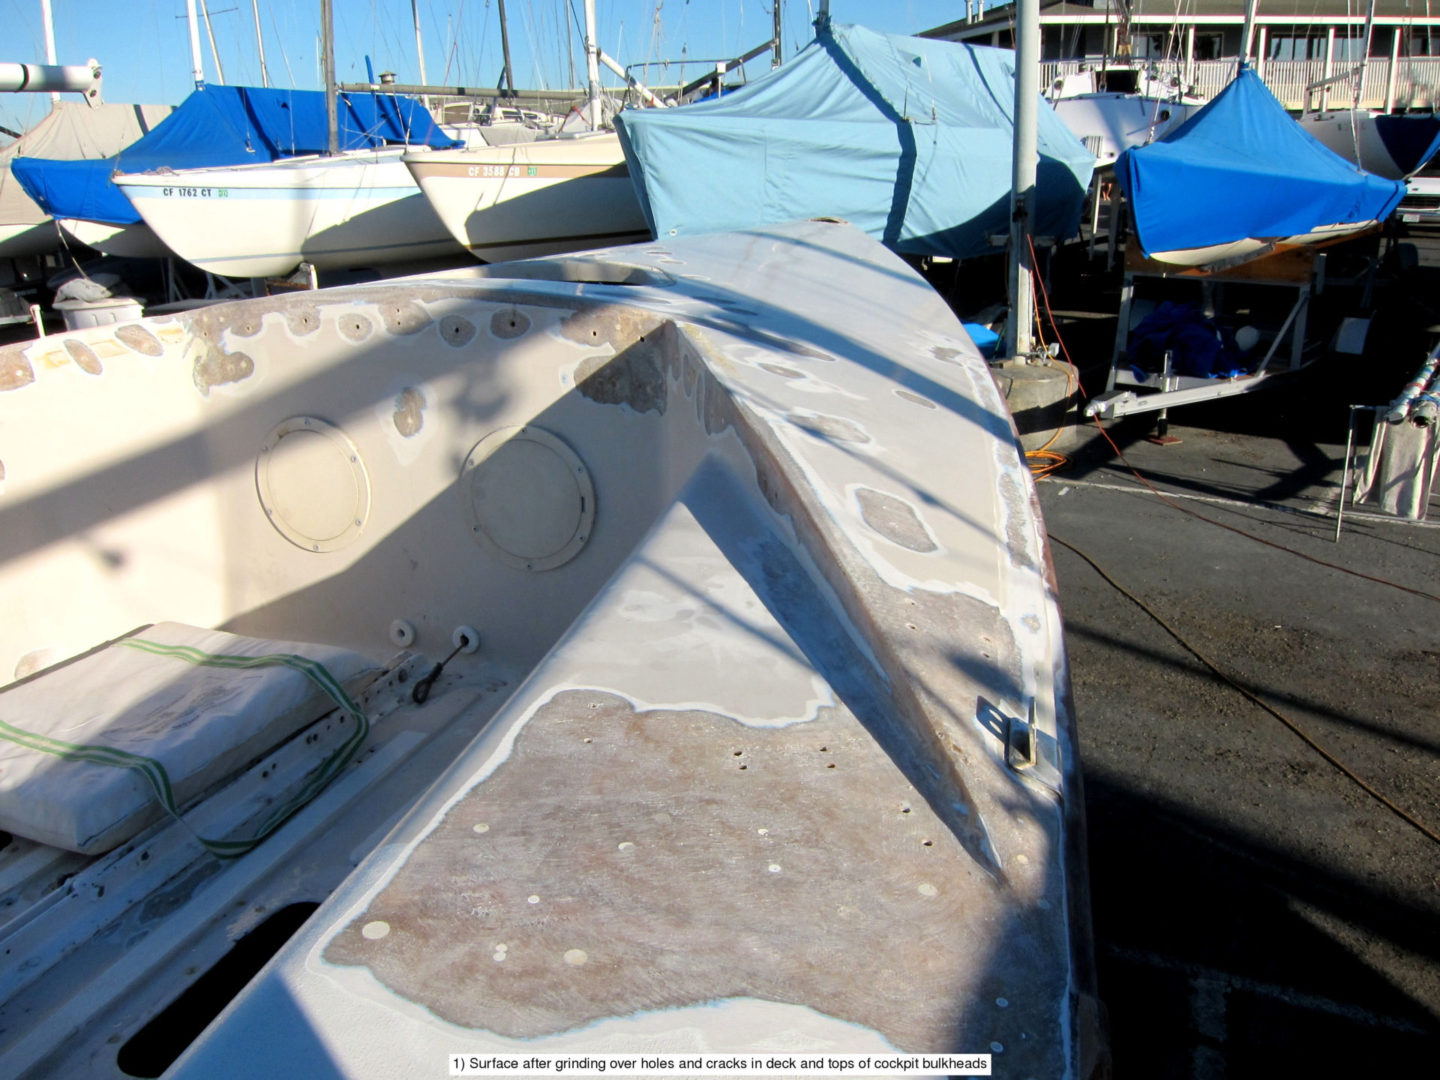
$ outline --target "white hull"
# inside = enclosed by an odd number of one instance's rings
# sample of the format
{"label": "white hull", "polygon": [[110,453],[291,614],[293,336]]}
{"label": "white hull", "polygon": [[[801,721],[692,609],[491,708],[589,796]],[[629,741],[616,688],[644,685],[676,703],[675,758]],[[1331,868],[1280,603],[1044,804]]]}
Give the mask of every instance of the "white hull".
{"label": "white hull", "polygon": [[1201,105],[1130,94],[1112,93],[1092,93],[1061,98],[1053,102],[1054,111],[1072,132],[1092,149],[1100,165],[1111,165],[1124,150],[1154,142],[1189,118]]}
{"label": "white hull", "polygon": [[547,139],[514,145],[452,151],[426,150],[407,152],[405,161],[427,199],[452,236],[478,258],[490,262],[561,253],[648,238],[649,234],[617,136],[610,132],[571,138]]}
{"label": "white hull", "polygon": [[183,170],[175,173],[119,175],[115,180],[148,224],[179,256],[205,271],[232,277],[268,277],[289,274],[305,261],[320,269],[347,269],[431,259],[460,254],[401,163],[401,151],[354,152],[327,159],[311,157],[226,168]]}
{"label": "white hull", "polygon": [[155,258],[169,257],[171,251],[146,223],[121,225],[78,219],[60,219],[59,224],[64,232],[78,242],[104,254],[118,257]]}
{"label": "white hull", "polygon": [[[1000,390],[950,309],[901,259],[846,224],[803,222],[548,260],[274,296],[63,334],[0,349],[5,474],[0,483],[0,678],[35,676],[0,690],[0,829],[15,836],[0,852],[0,1077],[443,1076],[451,1054],[995,1053],[1006,1075],[1088,1080],[1097,1053],[1079,779],[1060,617],[1034,488]],[[257,644],[311,642],[341,684],[355,667],[384,670],[351,708],[242,707],[235,648],[206,644],[216,626]],[[172,1001],[224,1004],[196,983],[240,942],[264,967],[201,1035],[162,1018]],[[169,762],[181,824],[160,811],[165,796],[107,758],[58,755],[56,739],[104,747],[123,730]],[[98,645],[146,623],[188,623],[199,660]],[[468,629],[480,648],[455,654],[427,698],[413,689]],[[280,806],[296,811],[239,857],[218,859],[214,846],[254,839]],[[145,678],[92,677],[119,654]]]}
{"label": "white hull", "polygon": [[[1377,122],[1383,114],[1362,110],[1341,110],[1332,112],[1307,114],[1296,119],[1303,129],[1335,153],[1359,166],[1366,171],[1387,179],[1405,179],[1423,167],[1426,162],[1402,164],[1396,161],[1379,130]],[[1429,117],[1408,118],[1392,116],[1385,119],[1398,125],[1432,123]]]}
{"label": "white hull", "polygon": [[1245,238],[1231,242],[1196,248],[1148,253],[1148,257],[1155,261],[1181,267],[1198,267],[1242,262],[1273,251],[1323,244],[1373,230],[1377,227],[1374,221],[1357,223],[1343,223],[1318,228],[1307,234],[1282,237],[1258,238]]}

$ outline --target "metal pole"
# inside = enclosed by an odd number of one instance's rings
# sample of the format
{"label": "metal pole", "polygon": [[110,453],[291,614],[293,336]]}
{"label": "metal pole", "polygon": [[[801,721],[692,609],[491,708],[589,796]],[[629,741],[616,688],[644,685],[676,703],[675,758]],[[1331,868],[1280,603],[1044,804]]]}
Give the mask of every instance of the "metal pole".
{"label": "metal pole", "polygon": [[1365,76],[1367,71],[1373,35],[1373,24],[1375,8],[1375,0],[1369,0],[1363,34],[1362,55],[1359,62],[1359,70],[1356,78],[1352,106],[1352,110],[1359,110],[1363,96]]}
{"label": "metal pole", "polygon": [[782,42],[782,16],[780,0],[772,0],[773,10],[773,42],[772,69],[777,68],[783,63]]}
{"label": "metal pole", "polygon": [[595,0],[584,0],[584,46],[586,55],[587,83],[589,121],[592,130],[599,130],[602,118],[600,96],[598,48],[595,36]]}
{"label": "metal pole", "polygon": [[1011,358],[1027,357],[1032,347],[1031,326],[1033,319],[1033,264],[1030,241],[1030,210],[1034,197],[1037,168],[1037,109],[1039,69],[1039,0],[1016,0],[1016,35],[1014,133],[1013,149],[1009,280],[1010,306],[1007,321],[1007,339]]}
{"label": "metal pole", "polygon": [[418,0],[412,0],[412,18],[415,34],[420,80],[421,85],[427,83],[426,70],[423,49],[420,20],[418,12]]}
{"label": "metal pole", "polygon": [[[50,66],[57,66],[57,56],[54,33],[53,20],[53,14],[51,0],[42,0],[42,18],[44,31],[46,54],[46,64]],[[52,91],[50,95],[52,104],[58,104],[60,100],[60,93]]]}
{"label": "metal pole", "polygon": [[327,153],[332,156],[339,153],[337,106],[334,53],[333,44],[333,7],[332,0],[321,0],[322,68],[322,76],[326,98],[327,128]]}
{"label": "metal pole", "polygon": [[225,81],[221,61],[219,57],[208,7],[208,0],[201,0],[201,8],[206,27],[206,31],[217,71],[217,79],[222,85]]}
{"label": "metal pole", "polygon": [[513,97],[515,90],[508,33],[508,29],[505,6],[505,0],[498,0],[502,47],[504,62],[505,85],[509,95]]}
{"label": "metal pole", "polygon": [[1352,404],[1349,408],[1349,419],[1344,464],[1336,513],[1336,524],[1333,542],[1339,542],[1342,527],[1345,496],[1349,481],[1355,431],[1355,414],[1357,409],[1363,407]]}
{"label": "metal pole", "polygon": [[252,5],[262,86],[268,88],[268,70],[264,50],[262,29],[258,9],[258,0],[252,0]]}
{"label": "metal pole", "polygon": [[567,34],[567,45],[566,50],[569,63],[569,79],[568,86],[572,88],[577,86],[573,49],[573,10],[567,2],[565,23]]}
{"label": "metal pole", "polygon": [[186,0],[187,16],[191,49],[192,67],[192,74],[195,86],[200,89],[205,83],[200,43],[198,22],[195,4],[195,0]]}
{"label": "metal pole", "polygon": [[1251,49],[1256,9],[1258,0],[1247,0],[1245,11],[1245,20],[1242,33],[1241,51],[1238,70],[1248,64]]}

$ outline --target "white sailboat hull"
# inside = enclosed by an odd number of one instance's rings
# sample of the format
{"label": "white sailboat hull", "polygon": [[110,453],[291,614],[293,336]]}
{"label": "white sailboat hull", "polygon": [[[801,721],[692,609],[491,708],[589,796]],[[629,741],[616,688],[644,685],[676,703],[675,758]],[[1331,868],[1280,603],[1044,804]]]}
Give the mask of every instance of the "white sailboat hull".
{"label": "white sailboat hull", "polygon": [[1368,232],[1377,228],[1375,221],[1355,223],[1341,223],[1318,228],[1306,234],[1278,237],[1249,237],[1227,243],[1191,248],[1148,253],[1148,257],[1154,261],[1180,267],[1209,267],[1240,262],[1276,251],[1326,244]]}
{"label": "white sailboat hull", "polygon": [[170,255],[171,251],[146,223],[120,225],[81,219],[65,218],[58,221],[61,229],[76,241],[104,254],[119,257],[148,258],[162,258]]}
{"label": "white sailboat hull", "polygon": [[617,135],[609,132],[571,138],[549,139],[514,145],[456,150],[411,150],[404,161],[450,235],[478,258],[488,262],[547,255],[645,239],[649,234]]}
{"label": "white sailboat hull", "polygon": [[[1412,167],[1397,161],[1381,134],[1377,122],[1382,115],[1368,110],[1339,110],[1329,112],[1308,114],[1298,117],[1297,121],[1305,131],[1331,150],[1369,172],[1387,179],[1404,179],[1424,165],[1424,160]],[[1429,117],[1411,119],[1395,116],[1386,119],[1399,123],[1429,123]]]}
{"label": "white sailboat hull", "polygon": [[226,168],[185,170],[167,174],[123,174],[115,180],[148,224],[176,254],[205,271],[232,277],[268,277],[289,274],[305,261],[319,269],[340,269],[441,258],[459,253],[401,162],[401,150],[351,152],[332,158],[307,157]]}
{"label": "white sailboat hull", "polygon": [[[1054,111],[1070,130],[1095,151],[1099,166],[1111,165],[1123,150],[1153,142],[1188,119],[1202,105],[1122,93],[1092,93],[1061,98],[1053,103]],[[1090,140],[1098,140],[1097,148]]]}
{"label": "white sailboat hull", "polygon": [[[1060,614],[1036,495],[1003,397],[952,311],[904,261],[848,225],[804,222],[546,260],[282,295],[62,334],[0,349],[5,475],[0,485],[0,680],[34,678],[0,690],[0,808],[44,832],[0,816],[0,1011],[0,1077],[433,1076],[453,1053],[995,1053],[1009,1075],[1091,1080],[1098,1021],[1089,953],[1079,777]],[[182,781],[192,739],[231,733],[232,678],[256,672],[215,629],[285,659],[306,648],[382,673],[346,711],[293,717],[272,745],[233,744]],[[183,824],[105,747],[64,758],[55,740],[94,743],[101,698],[145,763],[166,755]],[[224,1012],[205,975],[230,954],[261,961],[276,955]],[[97,819],[92,791],[131,782],[141,817]],[[184,656],[99,645],[149,622],[144,639],[197,642]],[[147,680],[77,681],[119,653],[142,665]],[[50,838],[54,820],[119,829],[92,843]],[[464,631],[480,648],[454,654],[426,697],[416,685]],[[221,859],[213,846],[254,839],[279,807],[295,809],[253,849]],[[174,1001],[209,1003],[189,1028],[164,1011]],[[242,714],[269,732],[270,707]]]}

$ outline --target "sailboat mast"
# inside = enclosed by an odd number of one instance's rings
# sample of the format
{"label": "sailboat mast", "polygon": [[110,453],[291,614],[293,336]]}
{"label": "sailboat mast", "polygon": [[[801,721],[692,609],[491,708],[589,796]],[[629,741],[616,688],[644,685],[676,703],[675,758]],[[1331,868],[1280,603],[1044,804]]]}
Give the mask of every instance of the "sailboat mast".
{"label": "sailboat mast", "polygon": [[1245,11],[1245,20],[1243,28],[1239,68],[1243,68],[1248,64],[1252,41],[1257,4],[1257,0],[1247,0]]}
{"label": "sailboat mast", "polygon": [[223,84],[225,81],[222,64],[217,50],[210,14],[208,10],[208,0],[201,0],[201,9],[205,24],[206,30],[217,72],[217,80]]}
{"label": "sailboat mast", "polygon": [[322,76],[326,98],[327,130],[327,153],[332,156],[338,154],[338,130],[336,88],[333,40],[333,9],[332,0],[321,0],[322,68]]}
{"label": "sailboat mast", "polygon": [[513,75],[510,47],[508,33],[508,25],[505,6],[505,0],[498,0],[498,5],[501,33],[502,50],[504,63],[504,79],[508,95],[512,98],[516,96]]}
{"label": "sailboat mast", "polygon": [[[46,53],[46,64],[52,66],[57,66],[57,58],[53,22],[53,14],[51,0],[41,0]],[[60,92],[52,91],[50,95],[53,107],[60,102]]]}
{"label": "sailboat mast", "polygon": [[1363,36],[1362,52],[1357,73],[1354,82],[1354,91],[1352,105],[1352,110],[1358,110],[1363,96],[1365,75],[1367,71],[1373,34],[1373,24],[1375,9],[1375,0],[1368,0],[1366,19]]}
{"label": "sailboat mast", "polygon": [[601,123],[598,47],[596,42],[595,27],[595,0],[585,0],[584,5],[585,31],[584,45],[586,56],[589,124],[592,130],[599,130]]}
{"label": "sailboat mast", "polygon": [[428,85],[423,49],[420,20],[418,10],[418,0],[412,0],[412,20],[414,28],[419,69],[420,85]]}
{"label": "sailboat mast", "polygon": [[1030,209],[1034,198],[1037,172],[1037,100],[1039,92],[1039,0],[1016,0],[1016,36],[1014,132],[1012,168],[1010,255],[1008,280],[1010,297],[1006,334],[1011,358],[1027,357],[1032,347],[1031,327],[1033,319],[1033,264],[1030,241]]}
{"label": "sailboat mast", "polygon": [[190,41],[192,64],[192,74],[195,86],[200,89],[205,84],[195,0],[186,0],[187,17]]}
{"label": "sailboat mast", "polygon": [[269,88],[268,73],[264,49],[262,29],[258,9],[258,0],[252,0],[252,9],[254,20],[262,87]]}

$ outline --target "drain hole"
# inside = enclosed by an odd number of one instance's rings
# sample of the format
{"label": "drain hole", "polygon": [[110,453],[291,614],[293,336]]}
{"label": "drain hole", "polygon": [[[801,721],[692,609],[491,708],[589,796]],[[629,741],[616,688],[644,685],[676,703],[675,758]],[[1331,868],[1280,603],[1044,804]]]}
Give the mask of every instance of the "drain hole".
{"label": "drain hole", "polygon": [[125,1043],[117,1055],[117,1066],[127,1075],[142,1078],[159,1077],[301,926],[319,904],[302,901],[280,909],[235,944],[228,953]]}

